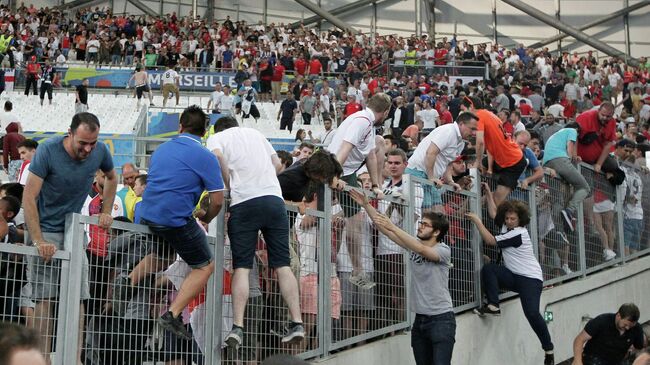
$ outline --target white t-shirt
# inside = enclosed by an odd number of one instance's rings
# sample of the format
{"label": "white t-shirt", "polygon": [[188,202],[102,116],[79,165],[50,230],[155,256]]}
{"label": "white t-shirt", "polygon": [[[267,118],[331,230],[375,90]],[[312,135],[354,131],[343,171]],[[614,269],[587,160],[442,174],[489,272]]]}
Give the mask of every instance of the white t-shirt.
{"label": "white t-shirt", "polygon": [[435,144],[440,151],[434,164],[434,177],[439,178],[443,176],[449,164],[461,154],[465,145],[463,140],[457,123],[449,123],[436,128],[420,142],[410,159],[407,161],[410,168],[426,172],[426,153],[431,144]]}
{"label": "white t-shirt", "polygon": [[88,40],[86,48],[88,53],[98,53],[99,51],[100,44],[99,40],[95,39],[93,40]]}
{"label": "white t-shirt", "polygon": [[436,121],[439,117],[439,113],[434,109],[423,109],[425,110],[421,110],[416,113],[420,118],[423,122],[423,128],[426,129],[432,129],[436,128],[437,124]]}
{"label": "white t-shirt", "polygon": [[[382,233],[378,231],[378,243],[376,255],[401,254],[406,251]],[[416,183],[415,188],[415,227],[417,230],[417,222],[421,215],[422,197],[424,196],[421,185]],[[402,194],[403,190],[403,181],[396,185],[392,185],[392,181],[389,177],[383,184],[382,189],[385,193],[394,194]],[[409,231],[408,227],[404,227],[405,219],[400,213],[398,209],[393,209],[390,215],[390,218],[393,223],[399,227]],[[390,203],[385,200],[379,200],[377,209],[382,214],[387,214]]]}
{"label": "white t-shirt", "polygon": [[29,173],[29,168],[31,163],[27,163],[24,168],[21,172],[19,178],[19,183],[24,186],[26,185],[30,172]]}
{"label": "white t-shirt", "polygon": [[497,246],[502,250],[505,267],[515,274],[543,281],[542,271],[539,263],[535,257],[533,250],[533,246],[528,231],[522,227],[517,227],[509,231],[504,227],[501,229],[503,234],[496,236]]}
{"label": "white t-shirt", "polygon": [[175,84],[176,80],[179,76],[177,72],[175,70],[171,69],[170,70],[166,70],[163,74],[162,79],[163,85],[168,84]]}
{"label": "white t-shirt", "polygon": [[374,113],[369,108],[355,113],[346,118],[339,127],[328,148],[330,152],[336,154],[341,147],[344,141],[351,143],[353,147],[343,165],[343,175],[346,176],[352,174],[359,168],[366,158],[375,147]]}
{"label": "white t-shirt", "polygon": [[210,96],[210,100],[211,98],[213,108],[216,109],[219,104],[221,101],[221,99],[224,95],[223,91],[213,91]]}
{"label": "white t-shirt", "polygon": [[558,104],[554,104],[548,107],[548,112],[556,118],[563,117],[564,115],[564,108],[562,105]]}
{"label": "white t-shirt", "polygon": [[[305,276],[318,273],[318,265],[319,233],[319,229],[318,224],[304,229],[300,227],[301,224],[305,216],[299,213],[296,218],[295,225],[296,236],[299,245],[298,252],[300,260],[300,275],[304,277]],[[332,262],[331,277],[336,277],[337,273],[336,264]]]}
{"label": "white t-shirt", "polygon": [[230,178],[231,206],[241,203],[254,198],[265,196],[276,196],[282,199],[282,193],[271,158],[276,152],[263,134],[252,128],[233,127],[211,136],[207,141],[207,148],[211,151],[218,150],[223,154],[229,173]]}
{"label": "white t-shirt", "polygon": [[234,96],[230,95],[223,95],[219,100],[219,105],[215,104],[215,107],[219,107],[217,108],[223,113],[226,111],[230,111],[233,109],[234,101]]}
{"label": "white t-shirt", "polygon": [[0,125],[5,127],[9,125],[10,123],[14,122],[18,123],[19,121],[18,117],[14,114],[11,112],[6,112],[2,111],[4,112],[0,112]]}

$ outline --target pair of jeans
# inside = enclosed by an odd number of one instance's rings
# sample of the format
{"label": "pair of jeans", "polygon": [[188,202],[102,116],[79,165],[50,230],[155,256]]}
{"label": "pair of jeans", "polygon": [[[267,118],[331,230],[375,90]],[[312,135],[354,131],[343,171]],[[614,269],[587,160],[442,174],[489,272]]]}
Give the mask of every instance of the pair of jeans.
{"label": "pair of jeans", "polygon": [[416,364],[419,365],[450,365],[455,341],[456,323],[453,311],[441,314],[429,316],[429,315],[416,314],[411,333],[411,344]]}
{"label": "pair of jeans", "polygon": [[531,327],[539,339],[545,351],[551,351],[554,347],[546,324],[539,311],[540,300],[543,284],[541,280],[535,279],[512,273],[508,268],[492,263],[488,263],[482,268],[481,273],[485,293],[489,304],[498,306],[499,302],[499,290],[504,289],[513,291],[519,294],[521,304],[524,313]]}
{"label": "pair of jeans", "polygon": [[569,158],[561,157],[548,161],[545,166],[553,169],[563,179],[572,186],[574,187],[574,191],[567,205],[567,208],[571,209],[574,213],[577,212],[578,206],[584,199],[588,197],[591,192],[589,185],[584,177],[571,162]]}

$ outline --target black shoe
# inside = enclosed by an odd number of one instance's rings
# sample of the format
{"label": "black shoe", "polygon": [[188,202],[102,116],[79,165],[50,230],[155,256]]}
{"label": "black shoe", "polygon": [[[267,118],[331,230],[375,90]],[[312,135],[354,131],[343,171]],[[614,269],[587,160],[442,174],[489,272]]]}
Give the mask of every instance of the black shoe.
{"label": "black shoe", "polygon": [[500,316],[501,312],[499,308],[495,310],[490,309],[487,305],[473,310],[474,313],[483,318],[486,314],[496,316]]}
{"label": "black shoe", "polygon": [[239,346],[243,343],[243,337],[244,335],[243,330],[241,327],[233,326],[232,330],[230,331],[225,340],[227,346],[236,350],[240,347]]}
{"label": "black shoe", "polygon": [[563,209],[561,212],[564,219],[564,223],[565,231],[570,229],[571,233],[575,231],[575,224],[576,220],[575,216],[571,210],[569,209]]}
{"label": "black shoe", "polygon": [[189,341],[192,337],[183,324],[180,316],[175,318],[172,313],[168,311],[157,320],[157,323],[164,329],[174,334],[179,337]]}
{"label": "black shoe", "polygon": [[133,295],[135,289],[131,284],[129,276],[123,272],[117,276],[114,280],[113,285],[113,291],[112,298],[113,310],[117,313],[121,315],[125,312],[128,303]]}
{"label": "black shoe", "polygon": [[280,331],[271,330],[271,333],[281,338],[281,343],[295,344],[300,342],[304,339],[305,335],[305,331],[302,323],[289,322],[291,324]]}
{"label": "black shoe", "polygon": [[545,356],[544,361],[544,365],[555,365],[554,356],[554,354],[552,353],[546,353]]}

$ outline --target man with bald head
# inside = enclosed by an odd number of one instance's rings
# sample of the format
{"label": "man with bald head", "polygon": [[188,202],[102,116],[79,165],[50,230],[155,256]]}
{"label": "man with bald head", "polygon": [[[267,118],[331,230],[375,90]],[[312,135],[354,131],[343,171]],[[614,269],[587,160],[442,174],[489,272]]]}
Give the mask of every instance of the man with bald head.
{"label": "man with bald head", "polygon": [[133,189],[135,182],[135,178],[138,174],[138,170],[133,163],[129,162],[122,165],[121,172],[122,170],[122,187],[118,187],[117,197],[120,198],[123,206],[122,210],[127,217],[133,222],[135,203],[137,198]]}

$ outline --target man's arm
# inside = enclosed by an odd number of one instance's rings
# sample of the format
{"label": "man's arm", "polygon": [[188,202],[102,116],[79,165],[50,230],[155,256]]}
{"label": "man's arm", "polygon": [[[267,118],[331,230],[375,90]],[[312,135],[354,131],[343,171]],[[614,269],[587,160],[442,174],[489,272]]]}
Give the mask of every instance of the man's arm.
{"label": "man's arm", "polygon": [[229,190],[229,170],[228,165],[225,158],[222,153],[219,149],[215,149],[211,152],[213,152],[217,158],[218,159],[221,170],[223,180],[225,188]]}
{"label": "man's arm", "polygon": [[278,156],[276,155],[278,154],[272,154],[271,157],[272,163],[275,169],[277,175],[282,169],[282,162]]}
{"label": "man's arm", "polygon": [[105,229],[109,229],[113,221],[111,213],[113,206],[114,199],[116,194],[117,180],[117,176],[114,169],[109,171],[105,173],[105,181],[103,189],[102,198],[102,211],[99,218],[99,226]]}
{"label": "man's arm", "polygon": [[219,213],[222,208],[224,199],[224,193],[221,189],[220,191],[209,192],[209,196],[210,200],[208,208],[206,212],[203,217],[200,217],[200,220],[205,223],[210,223]]}
{"label": "man's arm", "polygon": [[484,132],[482,131],[477,131],[476,134],[476,143],[475,147],[476,153],[476,165],[479,170],[481,170],[483,157],[483,154],[485,150],[484,136]]}
{"label": "man's arm", "polygon": [[435,143],[431,143],[426,152],[425,161],[426,174],[427,174],[429,180],[434,181],[434,170],[435,162],[440,151],[438,147]]}
{"label": "man's arm", "polygon": [[36,201],[42,187],[43,179],[39,176],[33,173],[32,173],[26,184],[23,194],[22,204],[24,211],[25,222],[27,225],[31,239],[41,256],[47,263],[57,250],[55,245],[44,241],[40,225],[40,221]]}
{"label": "man's arm", "polygon": [[603,163],[609,154],[609,153],[611,149],[615,144],[615,142],[611,141],[604,146],[600,156],[594,165],[594,171],[598,173],[600,173],[602,166]]}
{"label": "man's arm", "polygon": [[523,180],[522,179],[521,187],[525,189],[528,188],[529,185],[541,180],[544,176],[544,170],[541,166],[537,166],[534,170],[533,174]]}
{"label": "man's arm", "polygon": [[582,365],[583,363],[582,361],[584,345],[588,341],[592,338],[585,330],[582,330],[574,340],[573,344],[573,348],[574,358],[572,365]]}
{"label": "man's arm", "polygon": [[336,154],[337,159],[339,163],[343,166],[347,159],[354,146],[351,142],[343,141],[340,148],[339,149]]}

